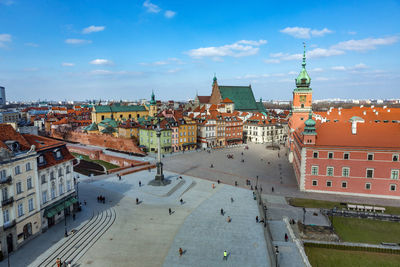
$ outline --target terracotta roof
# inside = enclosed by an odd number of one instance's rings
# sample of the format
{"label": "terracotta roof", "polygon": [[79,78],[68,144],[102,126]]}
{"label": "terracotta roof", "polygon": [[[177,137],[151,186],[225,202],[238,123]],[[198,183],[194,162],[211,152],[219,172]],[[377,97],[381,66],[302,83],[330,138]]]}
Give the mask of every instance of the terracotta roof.
{"label": "terracotta roof", "polygon": [[28,134],[23,134],[23,136],[30,145],[35,145],[36,151],[47,150],[45,149],[53,148],[59,146],[65,145],[65,142],[60,141],[53,139],[41,136]]}
{"label": "terracotta roof", "polygon": [[0,124],[0,147],[2,147],[6,149],[10,149],[8,147],[5,143],[5,141],[16,141],[19,143],[21,150],[29,150],[31,146],[30,145],[27,141],[20,133],[16,132],[12,126],[8,124]]}
{"label": "terracotta roof", "polygon": [[209,111],[217,110],[217,105],[213,104],[212,104],[209,109]]}
{"label": "terracotta roof", "polygon": [[[327,122],[323,123],[317,122],[316,128],[317,136],[315,146],[334,147],[347,147],[370,148],[391,148],[400,149],[400,125],[396,123],[377,123],[373,122],[357,123],[357,133],[352,135],[352,124],[349,122]],[[303,130],[299,129],[295,132],[298,134]]]}
{"label": "terracotta roof", "polygon": [[232,103],[234,102],[227,97],[220,103]]}
{"label": "terracotta roof", "polygon": [[386,120],[390,122],[394,120],[395,121],[400,120],[400,108],[393,108],[373,107],[375,108],[367,107],[357,107],[359,106],[346,109],[333,108],[329,111],[319,112],[313,112],[316,114],[331,121],[337,120],[338,121],[344,122],[348,121],[351,117],[356,116],[363,118],[367,122],[374,122],[377,120],[383,121]]}
{"label": "terracotta roof", "polygon": [[211,96],[197,96],[200,103],[205,104],[209,103]]}

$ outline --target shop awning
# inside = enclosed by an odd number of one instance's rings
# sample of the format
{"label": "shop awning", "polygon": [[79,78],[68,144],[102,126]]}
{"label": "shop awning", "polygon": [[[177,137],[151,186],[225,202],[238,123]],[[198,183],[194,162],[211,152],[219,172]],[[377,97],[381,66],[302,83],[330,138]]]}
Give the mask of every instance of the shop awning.
{"label": "shop awning", "polygon": [[67,208],[78,201],[77,200],[75,197],[70,197],[70,198],[58,202],[53,205],[45,210],[44,215],[44,217],[50,218],[57,214],[66,208]]}

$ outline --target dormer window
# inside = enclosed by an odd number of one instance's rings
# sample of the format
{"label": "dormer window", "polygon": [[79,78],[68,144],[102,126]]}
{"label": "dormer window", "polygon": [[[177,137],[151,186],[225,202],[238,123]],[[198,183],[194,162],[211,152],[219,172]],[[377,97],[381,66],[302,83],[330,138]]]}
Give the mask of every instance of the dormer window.
{"label": "dormer window", "polygon": [[44,156],[42,155],[40,155],[38,159],[39,159],[39,164],[45,163],[44,162]]}

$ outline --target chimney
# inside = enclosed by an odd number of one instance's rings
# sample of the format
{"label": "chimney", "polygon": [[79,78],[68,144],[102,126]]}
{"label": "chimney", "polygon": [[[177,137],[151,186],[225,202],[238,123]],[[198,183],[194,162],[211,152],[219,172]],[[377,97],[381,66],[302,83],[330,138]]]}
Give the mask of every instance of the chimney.
{"label": "chimney", "polygon": [[357,132],[357,123],[358,122],[354,121],[352,123],[352,133],[354,136]]}
{"label": "chimney", "polygon": [[366,115],[366,111],[363,111],[363,115]]}
{"label": "chimney", "polygon": [[376,111],[376,115],[378,115],[378,111]]}
{"label": "chimney", "polygon": [[341,111],[339,111],[338,114],[341,115]]}
{"label": "chimney", "polygon": [[365,105],[360,105],[360,108],[363,108],[364,106]]}
{"label": "chimney", "polygon": [[390,109],[388,109],[387,112],[390,112]]}
{"label": "chimney", "polygon": [[386,104],[384,107],[383,105],[383,109],[386,109],[387,108]]}

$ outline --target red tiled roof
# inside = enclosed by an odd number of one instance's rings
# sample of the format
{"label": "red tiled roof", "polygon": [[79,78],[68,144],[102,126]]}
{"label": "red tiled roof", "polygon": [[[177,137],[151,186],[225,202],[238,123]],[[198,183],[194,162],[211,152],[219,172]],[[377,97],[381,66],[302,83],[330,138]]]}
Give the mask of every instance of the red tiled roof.
{"label": "red tiled roof", "polygon": [[8,124],[0,124],[0,147],[2,147],[6,149],[8,149],[7,144],[6,146],[5,141],[16,141],[19,143],[21,150],[29,150],[31,146],[30,145],[27,141],[20,133],[16,132],[12,126]]}
{"label": "red tiled roof", "polygon": [[233,101],[228,98],[226,98],[220,103],[233,103]]}
{"label": "red tiled roof", "polygon": [[209,103],[211,96],[197,96],[200,103],[205,104]]}

